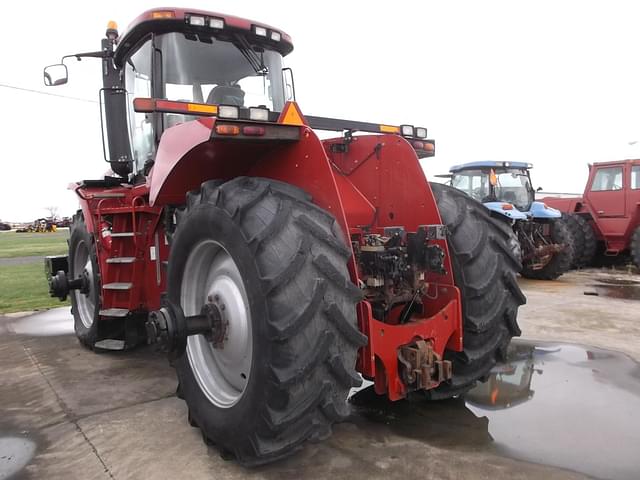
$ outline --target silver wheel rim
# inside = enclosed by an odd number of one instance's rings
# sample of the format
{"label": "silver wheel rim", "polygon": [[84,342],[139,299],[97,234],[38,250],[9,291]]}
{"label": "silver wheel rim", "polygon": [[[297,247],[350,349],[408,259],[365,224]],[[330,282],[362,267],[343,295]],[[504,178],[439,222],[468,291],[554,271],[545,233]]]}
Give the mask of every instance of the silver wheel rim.
{"label": "silver wheel rim", "polygon": [[239,269],[230,254],[222,245],[212,240],[205,240],[197,245],[189,255],[183,273],[181,289],[181,305],[186,317],[199,314],[204,304],[210,302],[216,303],[221,310],[222,318],[228,322],[225,339],[221,348],[214,348],[211,342],[203,335],[188,336],[186,353],[197,383],[210,402],[221,408],[229,408],[238,402],[244,393],[249,380],[252,360],[252,333],[250,309],[247,296]]}
{"label": "silver wheel rim", "polygon": [[78,290],[74,290],[73,293],[75,295],[76,305],[81,322],[86,328],[90,328],[94,322],[95,308],[95,304],[93,300],[95,287],[94,283],[93,266],[87,245],[85,241],[81,240],[76,247],[74,255],[74,266],[71,278],[76,279],[83,275],[86,270],[89,281],[89,290],[87,294],[82,293]]}

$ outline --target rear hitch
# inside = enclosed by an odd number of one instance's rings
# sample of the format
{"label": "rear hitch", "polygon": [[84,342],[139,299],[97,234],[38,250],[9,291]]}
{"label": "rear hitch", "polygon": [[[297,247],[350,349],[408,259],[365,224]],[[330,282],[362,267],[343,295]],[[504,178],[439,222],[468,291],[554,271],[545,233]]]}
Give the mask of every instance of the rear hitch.
{"label": "rear hitch", "polygon": [[175,359],[179,357],[185,352],[188,336],[195,335],[204,335],[214,348],[223,349],[227,335],[228,321],[223,315],[224,305],[219,305],[215,302],[205,303],[202,308],[200,314],[186,317],[180,306],[168,301],[164,301],[162,307],[158,310],[150,312],[145,325],[147,333],[147,340],[149,344],[158,344],[168,354],[170,359]]}
{"label": "rear hitch", "polygon": [[444,381],[451,379],[452,375],[452,365],[450,360],[442,360],[434,350],[431,343],[423,340],[418,340],[413,344],[401,347],[398,351],[398,357],[401,367],[401,372],[404,382],[413,390],[426,390],[434,388]]}

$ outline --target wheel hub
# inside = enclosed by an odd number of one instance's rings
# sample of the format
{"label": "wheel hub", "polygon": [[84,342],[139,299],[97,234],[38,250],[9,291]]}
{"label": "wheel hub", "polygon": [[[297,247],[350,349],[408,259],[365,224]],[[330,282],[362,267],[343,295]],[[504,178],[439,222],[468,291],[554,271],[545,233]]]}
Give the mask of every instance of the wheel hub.
{"label": "wheel hub", "polygon": [[[208,328],[208,334],[205,334],[211,342],[213,347],[219,349],[223,349],[227,337],[229,321],[223,314],[226,309],[225,304],[215,303],[206,303],[201,310],[201,315],[205,317]],[[219,297],[213,300],[219,301]],[[187,317],[187,322],[190,320]]]}
{"label": "wheel hub", "polygon": [[186,344],[186,353],[194,376],[202,391],[212,403],[222,408],[228,408],[237,403],[244,393],[250,377],[253,357],[253,342],[251,312],[248,294],[245,289],[243,277],[234,259],[224,246],[213,240],[204,240],[194,246],[188,256],[183,272],[180,299],[180,305],[187,318],[201,316],[209,326],[208,334],[189,335]]}

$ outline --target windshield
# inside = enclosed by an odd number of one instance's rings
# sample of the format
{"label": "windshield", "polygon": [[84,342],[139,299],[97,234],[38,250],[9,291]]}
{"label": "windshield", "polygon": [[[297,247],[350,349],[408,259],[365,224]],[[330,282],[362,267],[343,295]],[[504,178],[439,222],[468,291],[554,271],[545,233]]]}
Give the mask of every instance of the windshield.
{"label": "windshield", "polygon": [[[514,169],[497,168],[491,169],[464,170],[453,174],[451,184],[454,188],[459,189],[480,202],[501,201],[510,203],[520,210],[528,210],[533,199],[533,193],[528,174],[526,169]],[[491,185],[492,171],[495,176],[495,186]]]}
{"label": "windshield", "polygon": [[531,186],[528,174],[526,169],[494,169],[497,178],[497,182],[495,188],[495,196],[497,200],[510,203],[520,210],[528,210],[533,199],[533,190]]}
{"label": "windshield", "polygon": [[162,53],[162,69],[164,97],[169,100],[190,101],[200,103],[223,104],[250,107],[262,106],[280,112],[284,105],[284,89],[282,79],[282,56],[277,52],[248,44],[244,38],[239,36],[236,41],[221,41],[211,37],[173,32],[157,36],[156,44]]}

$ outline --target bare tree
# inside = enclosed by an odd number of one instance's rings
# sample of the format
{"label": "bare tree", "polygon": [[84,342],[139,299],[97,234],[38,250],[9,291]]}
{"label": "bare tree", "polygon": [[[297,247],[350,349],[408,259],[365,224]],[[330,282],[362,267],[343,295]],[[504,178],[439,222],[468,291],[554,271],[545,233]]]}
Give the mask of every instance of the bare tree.
{"label": "bare tree", "polygon": [[59,207],[55,206],[48,206],[44,208],[49,212],[49,218],[53,221],[55,221],[59,219]]}

